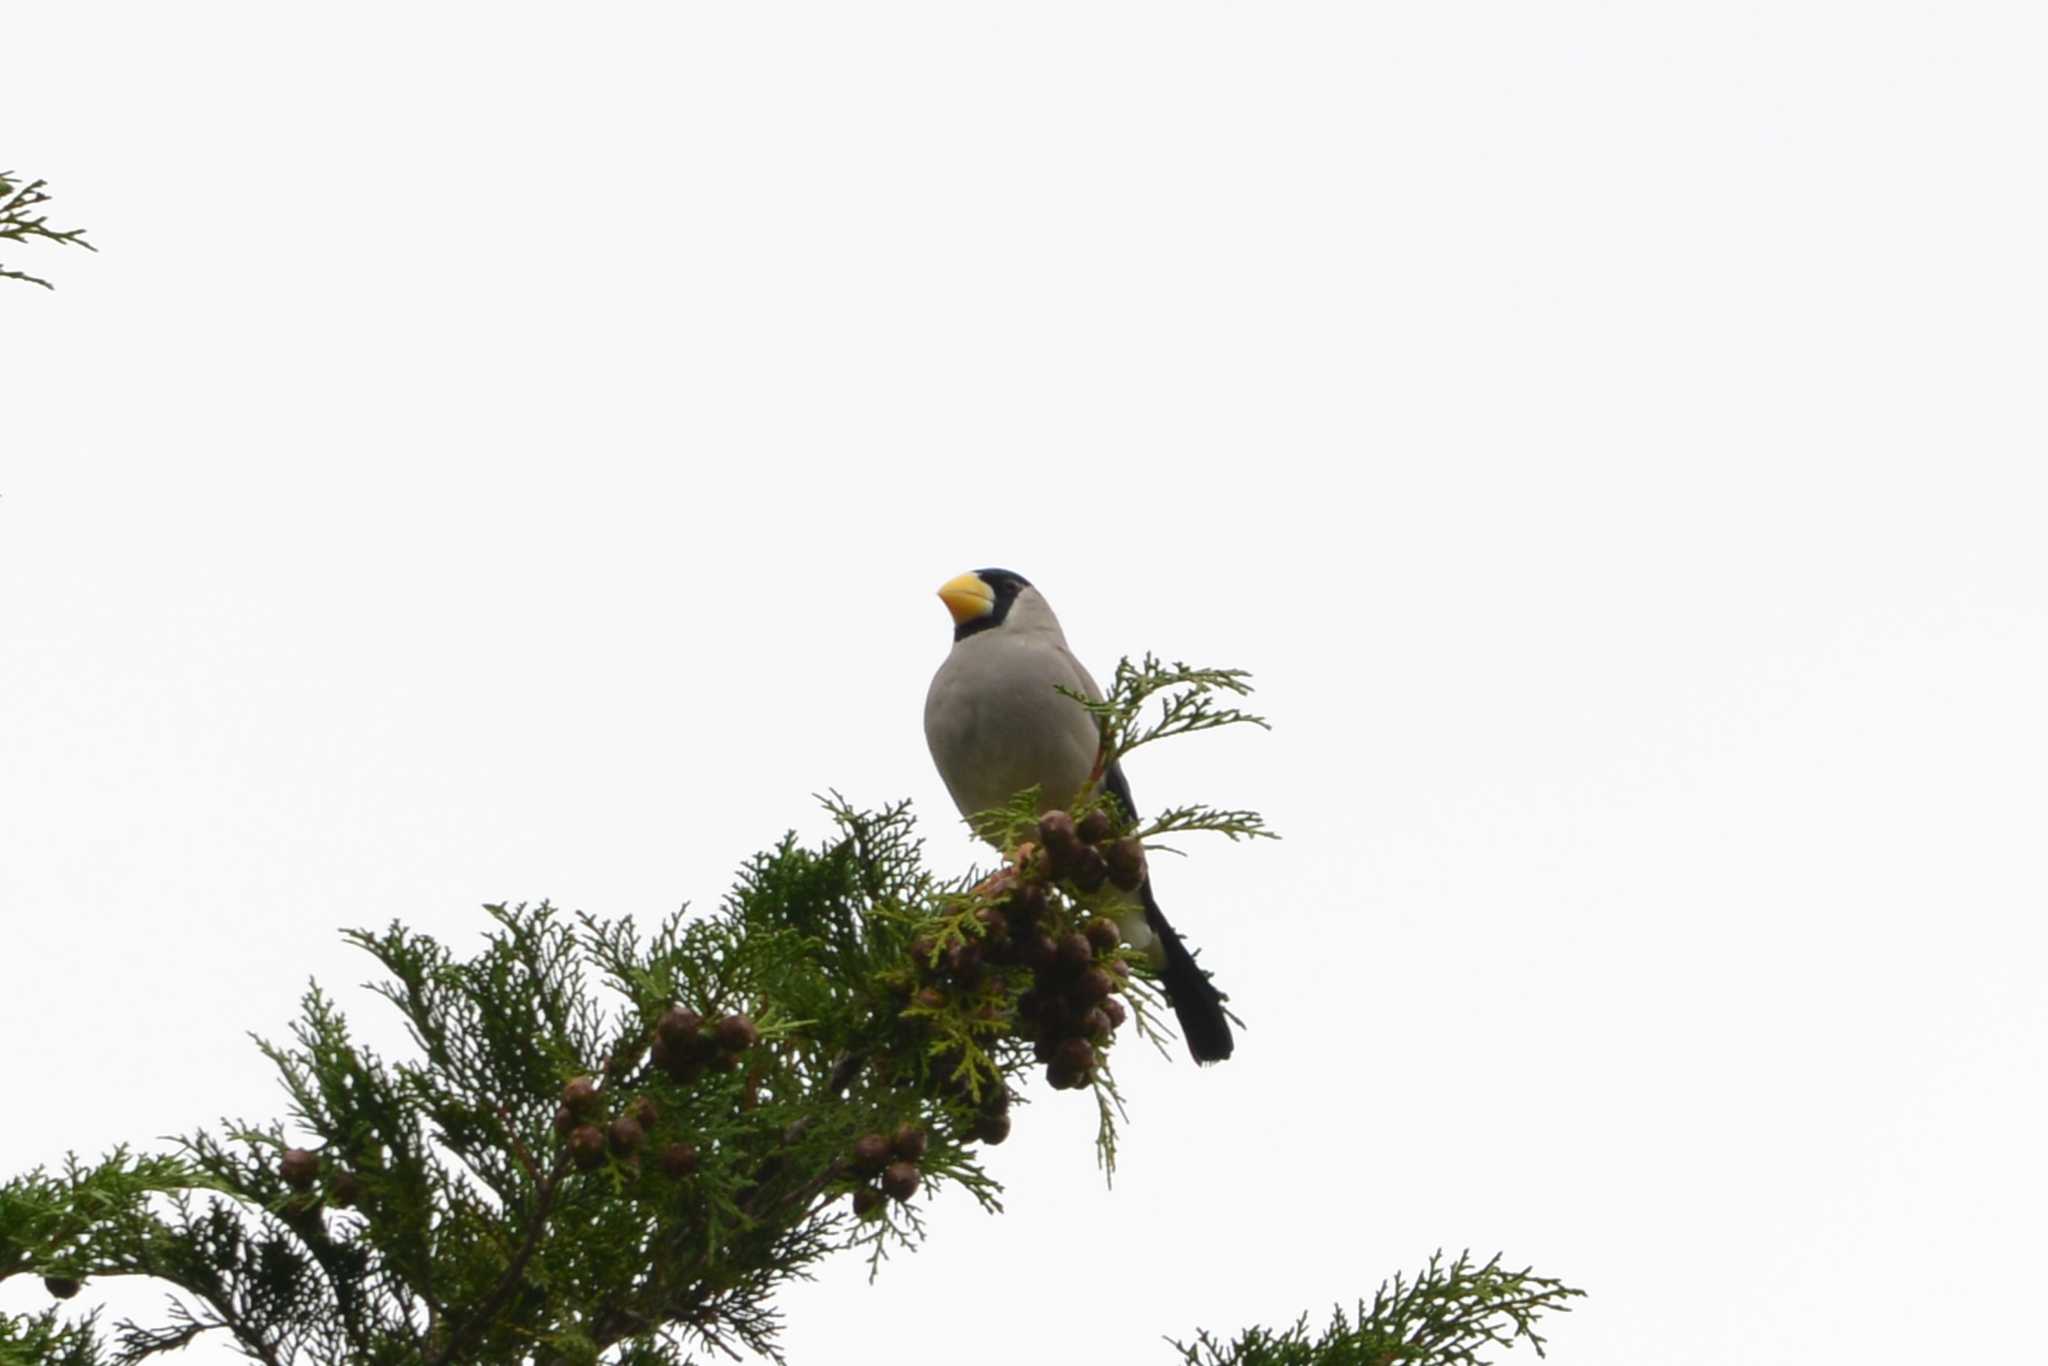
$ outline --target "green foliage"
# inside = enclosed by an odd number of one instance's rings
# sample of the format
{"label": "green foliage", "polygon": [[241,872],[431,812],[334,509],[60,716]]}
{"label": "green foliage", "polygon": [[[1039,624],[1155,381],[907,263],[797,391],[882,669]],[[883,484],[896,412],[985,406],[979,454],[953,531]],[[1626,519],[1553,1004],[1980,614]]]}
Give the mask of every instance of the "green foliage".
{"label": "green foliage", "polygon": [[[92,252],[98,249],[85,240],[83,229],[60,230],[49,227],[46,217],[33,211],[50,199],[43,180],[23,180],[12,172],[0,170],[0,242],[23,242],[38,238],[59,245],[79,245]],[[54,288],[48,280],[0,264],[0,279],[14,279]]]}
{"label": "green foliage", "polygon": [[[1156,1039],[1156,1005],[1145,964],[1089,923],[1111,912],[1110,891],[1087,892],[1017,848],[996,874],[941,881],[925,869],[906,806],[861,813],[832,796],[836,835],[814,850],[788,837],[747,864],[715,912],[671,915],[649,930],[547,906],[492,906],[483,942],[467,954],[397,923],[347,936],[380,966],[373,990],[401,1014],[411,1041],[406,1057],[384,1058],[357,1040],[333,1000],[313,984],[286,1042],[257,1042],[280,1072],[290,1107],[283,1122],[224,1121],[145,1158],[119,1148],[100,1164],[31,1172],[0,1187],[0,1277],[43,1276],[54,1289],[105,1276],[148,1276],[170,1292],[154,1323],[0,1313],[0,1363],[131,1364],[217,1338],[255,1362],[420,1366],[480,1363],[681,1363],[696,1351],[778,1355],[777,1290],[839,1250],[859,1249],[870,1265],[922,1241],[921,1202],[957,1187],[993,1212],[1001,1191],[984,1164],[1036,1062],[1026,1009],[1075,1008],[1047,996],[1047,980],[1111,991]],[[1209,703],[1210,692],[1244,692],[1240,674],[1156,666],[1121,667],[1105,716],[1107,757],[1157,738],[1253,718]],[[1461,1263],[1429,1283],[1465,1287],[1441,1303],[1398,1281],[1373,1312],[1447,1365],[1487,1313],[1531,1316],[1552,1299]],[[1066,1080],[1093,1091],[1103,1163],[1111,1164],[1121,1103],[1108,1067],[1110,1031],[1090,1035],[1098,1054]],[[1085,946],[1069,978],[1034,976],[1022,935]],[[1191,808],[1177,828],[1263,834],[1255,815]],[[1216,1361],[1279,1362],[1289,1339],[1253,1336]],[[1159,696],[1161,720],[1140,725],[1137,709]]]}
{"label": "green foliage", "polygon": [[51,1175],[39,1167],[0,1186],[0,1279],[33,1269],[41,1275],[76,1279],[88,1273],[92,1249],[112,1244],[140,1248],[157,1227],[148,1212],[149,1197],[208,1186],[208,1178],[187,1160],[168,1156],[133,1157],[124,1145],[93,1167],[69,1160],[62,1175]]}
{"label": "green foliage", "polygon": [[1466,1252],[1446,1266],[1439,1252],[1412,1281],[1397,1274],[1391,1283],[1383,1283],[1370,1306],[1361,1301],[1354,1320],[1338,1307],[1323,1334],[1312,1339],[1306,1314],[1284,1333],[1253,1327],[1226,1346],[1204,1331],[1193,1344],[1173,1342],[1186,1366],[1395,1366],[1399,1363],[1427,1363],[1431,1366],[1485,1366],[1480,1350],[1527,1341],[1541,1357],[1545,1340],[1534,1327],[1541,1314],[1570,1312],[1569,1300],[1584,1294],[1553,1279],[1503,1269],[1498,1255],[1476,1266]]}
{"label": "green foliage", "polygon": [[[76,1278],[152,1275],[175,1289],[163,1324],[116,1326],[110,1360],[129,1363],[219,1333],[256,1361],[403,1363],[632,1360],[677,1361],[694,1346],[776,1352],[775,1290],[839,1248],[862,1247],[874,1261],[923,1237],[914,1200],[854,1218],[847,1197],[869,1181],[847,1163],[857,1137],[912,1127],[925,1136],[916,1167],[924,1195],[958,1186],[992,1209],[1000,1206],[972,1132],[1031,1062],[1014,1038],[998,980],[930,1006],[915,1003],[911,945],[959,941],[977,897],[941,889],[923,869],[905,806],[865,814],[833,801],[839,835],[816,851],[788,839],[744,867],[734,892],[710,916],[671,915],[645,937],[632,925],[538,907],[488,907],[494,926],[471,956],[400,925],[348,935],[384,969],[374,989],[402,1013],[415,1056],[389,1061],[357,1042],[331,1000],[315,985],[287,1044],[260,1043],[281,1074],[290,1103],[287,1123],[228,1122],[183,1139],[173,1157],[110,1161],[59,1180],[34,1174],[6,1187],[7,1269]],[[637,1150],[582,1168],[565,1140],[564,1083],[591,1077],[598,1125],[648,1101],[653,1118]],[[756,1041],[693,1067],[657,1063],[657,1026],[676,1002],[710,1019],[744,1013]],[[287,1181],[283,1154],[300,1145],[318,1154],[318,1176],[302,1191]],[[674,1175],[659,1160],[670,1143],[690,1145],[694,1169]]]}
{"label": "green foliage", "polygon": [[101,1351],[96,1331],[96,1314],[72,1323],[63,1322],[58,1310],[51,1308],[35,1315],[22,1317],[0,1314],[0,1366],[103,1366],[107,1359]]}
{"label": "green foliage", "polygon": [[[1198,668],[1179,662],[1167,664],[1148,653],[1139,664],[1121,659],[1106,697],[1099,700],[1061,689],[1095,715],[1104,735],[1095,777],[1137,749],[1161,740],[1239,724],[1271,729],[1264,718],[1223,702],[1224,696],[1249,696],[1249,674],[1243,670]],[[1222,833],[1232,840],[1279,837],[1265,827],[1260,813],[1195,804],[1161,810],[1134,832],[1142,839],[1194,831]],[[1157,702],[1156,714],[1148,714],[1148,705]]]}
{"label": "green foliage", "polygon": [[[210,1187],[211,1179],[184,1159],[167,1156],[134,1157],[123,1146],[92,1167],[70,1160],[60,1176],[35,1169],[0,1186],[0,1281],[30,1271],[53,1281],[78,1282],[97,1271],[110,1255],[136,1265],[156,1265],[168,1252],[161,1223],[151,1214],[151,1199]],[[93,1315],[67,1325],[55,1308],[22,1319],[0,1314],[0,1366],[34,1363],[95,1366],[104,1361]]]}

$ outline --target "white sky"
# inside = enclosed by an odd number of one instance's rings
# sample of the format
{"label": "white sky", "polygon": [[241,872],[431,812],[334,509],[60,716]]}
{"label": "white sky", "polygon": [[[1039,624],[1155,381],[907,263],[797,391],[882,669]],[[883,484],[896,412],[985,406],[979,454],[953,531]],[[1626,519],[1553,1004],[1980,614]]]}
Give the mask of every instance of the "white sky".
{"label": "white sky", "polygon": [[[2048,652],[2043,487],[2048,115],[2038,11],[2025,5],[738,6],[538,9],[356,4],[343,7],[18,5],[7,20],[0,165],[45,178],[101,252],[5,251],[61,287],[0,286],[0,1090],[0,1172],[283,1106],[244,1030],[282,1036],[308,974],[338,988],[371,1038],[395,1037],[336,930],[396,917],[468,945],[486,900],[548,898],[610,915],[716,902],[737,862],[790,827],[823,833],[811,792],[916,799],[941,866],[972,858],[923,750],[920,703],[949,636],[933,587],[963,567],[1004,564],[1036,579],[1099,674],[1129,651],[1252,668],[1277,729],[1148,752],[1131,773],[1139,799],[1262,807],[1285,843],[1206,847],[1161,873],[1162,898],[1249,1019],[1236,1060],[1207,1072],[1122,1050],[1134,1118],[1113,1192],[1092,1168],[1090,1103],[1049,1096],[992,1159],[1013,1211],[989,1220],[957,1193],[935,1208],[933,1243],[868,1286],[851,1258],[785,1300],[796,1363],[873,1359],[910,1324],[989,1363],[1171,1360],[1157,1336],[1322,1315],[1441,1246],[1499,1250],[1593,1292],[1552,1330],[1554,1360],[1595,1365],[2006,1360],[2041,1270]],[[1099,1291],[1028,1292],[1054,1266],[1088,1271]]]}

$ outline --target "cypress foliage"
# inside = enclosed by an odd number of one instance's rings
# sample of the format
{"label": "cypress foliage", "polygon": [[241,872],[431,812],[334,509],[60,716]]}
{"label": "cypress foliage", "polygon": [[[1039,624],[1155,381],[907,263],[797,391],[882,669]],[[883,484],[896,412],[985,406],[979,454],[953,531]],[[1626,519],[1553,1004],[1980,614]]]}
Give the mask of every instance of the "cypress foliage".
{"label": "cypress foliage", "polygon": [[1439,1251],[1412,1279],[1399,1274],[1379,1288],[1370,1306],[1361,1300],[1353,1318],[1337,1307],[1326,1330],[1312,1337],[1306,1314],[1283,1333],[1252,1327],[1227,1344],[1202,1331],[1192,1345],[1175,1341],[1185,1366],[1383,1366],[1419,1362],[1440,1366],[1483,1366],[1482,1350],[1527,1342],[1540,1358],[1546,1342],[1535,1326],[1545,1312],[1570,1312],[1569,1300],[1584,1294],[1550,1278],[1503,1269],[1499,1255],[1477,1265],[1466,1251],[1447,1264]]}
{"label": "cypress foliage", "polygon": [[[398,923],[346,935],[381,967],[376,990],[405,1020],[410,1054],[387,1059],[358,1043],[331,998],[313,985],[287,1043],[261,1042],[290,1100],[285,1121],[223,1121],[152,1157],[117,1149],[100,1163],[33,1172],[0,1186],[0,1277],[40,1275],[54,1296],[99,1277],[139,1274],[169,1287],[167,1307],[151,1324],[45,1312],[0,1318],[0,1363],[128,1364],[220,1337],[254,1362],[437,1366],[459,1363],[678,1363],[694,1352],[778,1354],[777,1290],[838,1252],[880,1260],[923,1241],[923,1203],[956,1189],[999,1211],[988,1151],[1009,1135],[1032,1071],[1096,1097],[1098,1154],[1112,1172],[1121,1104],[1110,1067],[1122,1025],[1159,1041],[1160,1003],[1145,956],[1124,947],[1113,917],[1121,892],[1090,871],[1085,853],[1176,831],[1266,835],[1255,813],[1182,806],[1133,831],[1093,793],[1041,823],[1028,793],[1009,814],[1017,832],[997,870],[943,881],[925,868],[905,804],[867,812],[828,797],[837,833],[817,849],[786,838],[749,862],[715,912],[671,915],[650,929],[541,905],[492,905],[482,946],[467,955]],[[1462,1259],[1382,1296],[1320,1342],[1256,1330],[1226,1348],[1205,1335],[1181,1352],[1195,1366],[1291,1366],[1306,1362],[1474,1362],[1473,1346],[1509,1341],[1573,1291]],[[1242,675],[1147,661],[1121,667],[1101,715],[1108,761],[1152,739],[1256,719],[1214,701],[1246,690]]]}
{"label": "cypress foliage", "polygon": [[[36,210],[51,199],[42,180],[27,180],[10,171],[0,171],[0,243],[17,243],[41,239],[59,245],[78,245],[95,252],[97,248],[84,240],[84,229],[57,229],[50,227],[46,216]],[[0,264],[0,279],[14,279],[53,289],[50,280]]]}

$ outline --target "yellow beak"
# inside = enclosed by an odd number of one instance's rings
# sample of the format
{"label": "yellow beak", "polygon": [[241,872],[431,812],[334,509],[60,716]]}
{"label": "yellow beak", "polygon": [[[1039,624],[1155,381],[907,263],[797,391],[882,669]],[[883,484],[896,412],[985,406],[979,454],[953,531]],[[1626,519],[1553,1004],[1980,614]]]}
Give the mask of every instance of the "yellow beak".
{"label": "yellow beak", "polygon": [[957,626],[989,613],[994,608],[995,594],[989,585],[971,571],[949,580],[938,589],[938,595],[946,606]]}

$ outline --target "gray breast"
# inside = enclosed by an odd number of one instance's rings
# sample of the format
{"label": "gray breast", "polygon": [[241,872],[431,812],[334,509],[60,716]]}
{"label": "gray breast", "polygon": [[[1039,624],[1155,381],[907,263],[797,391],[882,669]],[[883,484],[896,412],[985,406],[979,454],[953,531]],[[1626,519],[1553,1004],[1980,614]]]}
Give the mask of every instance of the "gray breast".
{"label": "gray breast", "polygon": [[1056,690],[1061,686],[1092,692],[1061,643],[996,630],[958,642],[934,678],[925,706],[926,736],[940,774],[963,816],[1001,806],[1027,787],[1041,788],[1041,810],[1067,804],[1091,774],[1099,741],[1093,718],[1077,703]]}

